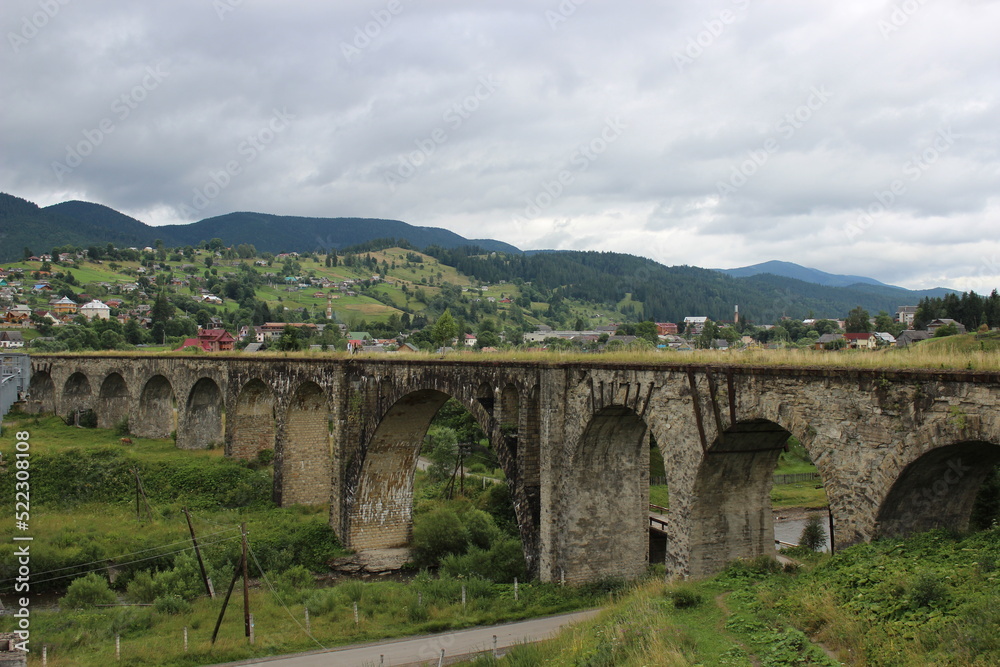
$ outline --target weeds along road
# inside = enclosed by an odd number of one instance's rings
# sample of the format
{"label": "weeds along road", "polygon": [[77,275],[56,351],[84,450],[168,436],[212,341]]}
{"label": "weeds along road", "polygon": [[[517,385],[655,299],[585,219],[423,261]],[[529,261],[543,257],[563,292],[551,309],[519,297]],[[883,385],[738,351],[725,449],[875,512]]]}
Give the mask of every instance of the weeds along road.
{"label": "weeds along road", "polygon": [[420,665],[430,663],[436,665],[443,648],[446,663],[492,649],[495,634],[498,649],[505,649],[518,644],[551,638],[566,626],[595,617],[601,610],[595,609],[505,624],[474,628],[439,634],[399,639],[294,655],[267,657],[215,666],[220,667],[255,664],[262,664],[284,667],[358,667]]}

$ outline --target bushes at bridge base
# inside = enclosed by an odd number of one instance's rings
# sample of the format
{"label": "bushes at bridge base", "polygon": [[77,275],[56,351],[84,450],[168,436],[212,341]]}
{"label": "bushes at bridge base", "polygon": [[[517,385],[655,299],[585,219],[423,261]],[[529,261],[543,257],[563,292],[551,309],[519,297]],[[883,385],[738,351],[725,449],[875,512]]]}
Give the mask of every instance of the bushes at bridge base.
{"label": "bushes at bridge base", "polygon": [[511,538],[499,539],[487,549],[473,547],[466,554],[446,556],[441,562],[441,573],[455,577],[478,577],[498,583],[512,583],[516,578],[523,583],[527,577],[522,547],[518,540]]}

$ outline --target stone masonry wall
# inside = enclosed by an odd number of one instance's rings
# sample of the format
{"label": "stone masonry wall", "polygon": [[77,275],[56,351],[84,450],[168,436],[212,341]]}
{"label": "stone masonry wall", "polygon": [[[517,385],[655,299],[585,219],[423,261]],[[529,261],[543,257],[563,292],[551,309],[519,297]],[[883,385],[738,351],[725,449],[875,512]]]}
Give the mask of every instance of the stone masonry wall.
{"label": "stone masonry wall", "polygon": [[[228,453],[249,452],[269,442],[265,404],[241,411],[240,392],[256,379],[273,396],[276,500],[283,504],[330,501],[330,523],[351,547],[375,543],[363,521],[390,507],[393,527],[393,543],[408,539],[412,507],[412,467],[429,411],[407,417],[404,399],[426,391],[456,398],[474,414],[497,449],[513,498],[529,568],[544,580],[637,574],[645,564],[641,523],[648,472],[631,442],[651,431],[663,453],[670,495],[666,555],[668,570],[678,576],[702,576],[718,569],[727,559],[769,552],[770,511],[767,493],[779,444],[790,433],[801,441],[815,461],[831,504],[837,546],[937,525],[962,525],[982,477],[1000,457],[1000,374],[951,371],[891,371],[667,365],[635,365],[479,362],[475,360],[211,357],[32,355],[32,366],[46,403],[61,414],[74,407],[93,407],[105,425],[115,418],[126,400],[132,430],[162,436],[178,428],[178,446],[201,446],[224,435]],[[503,400],[510,401],[512,386],[518,398],[517,434],[503,432]],[[125,395],[98,397],[99,390],[114,372],[121,376]],[[172,427],[175,403],[180,427]]]}

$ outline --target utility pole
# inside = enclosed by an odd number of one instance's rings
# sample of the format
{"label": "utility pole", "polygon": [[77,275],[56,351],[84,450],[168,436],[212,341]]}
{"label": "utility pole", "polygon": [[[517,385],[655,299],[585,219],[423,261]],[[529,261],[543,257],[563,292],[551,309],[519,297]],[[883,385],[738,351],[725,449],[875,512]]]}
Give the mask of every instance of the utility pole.
{"label": "utility pole", "polygon": [[184,507],[182,510],[186,517],[191,537],[198,561],[205,586],[210,598],[214,599],[214,591],[209,580],[196,538],[189,511]]}
{"label": "utility pole", "polygon": [[251,623],[249,601],[248,570],[248,565],[247,561],[248,555],[248,544],[247,539],[246,522],[241,523],[242,543],[242,565],[243,587],[244,614],[245,626],[245,637],[251,637]]}

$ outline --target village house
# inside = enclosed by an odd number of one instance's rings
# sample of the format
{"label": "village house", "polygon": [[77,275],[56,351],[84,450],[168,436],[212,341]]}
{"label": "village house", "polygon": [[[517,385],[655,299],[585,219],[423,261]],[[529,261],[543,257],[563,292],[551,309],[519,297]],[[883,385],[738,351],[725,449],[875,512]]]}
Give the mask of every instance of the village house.
{"label": "village house", "polygon": [[78,312],[79,307],[77,303],[67,297],[64,297],[51,303],[50,302],[51,310],[56,314],[61,315],[74,314]]}
{"label": "village house", "polygon": [[657,336],[677,335],[678,331],[678,325],[672,322],[656,322]]}
{"label": "village house", "polygon": [[79,312],[90,320],[97,319],[104,319],[106,320],[110,318],[110,307],[101,301],[95,299],[85,304],[80,307]]}
{"label": "village house", "polygon": [[708,318],[705,316],[689,316],[684,318],[685,331],[685,335],[689,337],[699,336],[702,332],[707,322]]}
{"label": "village house", "polygon": [[216,352],[233,351],[235,340],[229,332],[223,329],[200,329],[197,338],[187,338],[177,350],[182,350],[186,348],[194,347],[202,349],[208,352]]}
{"label": "village house", "polygon": [[954,325],[959,334],[967,334],[967,329],[963,324],[953,319],[944,318],[942,319],[936,319],[927,324],[927,331],[933,336],[940,327],[950,325]]}
{"label": "village house", "polygon": [[847,342],[848,349],[875,349],[877,346],[877,339],[874,333],[846,333],[842,335]]}
{"label": "village house", "polygon": [[24,345],[24,341],[22,332],[18,330],[0,330],[0,348],[22,348]]}
{"label": "village house", "polygon": [[31,311],[30,307],[24,304],[16,304],[7,311],[3,319],[5,323],[12,324],[23,324],[30,320]]}

